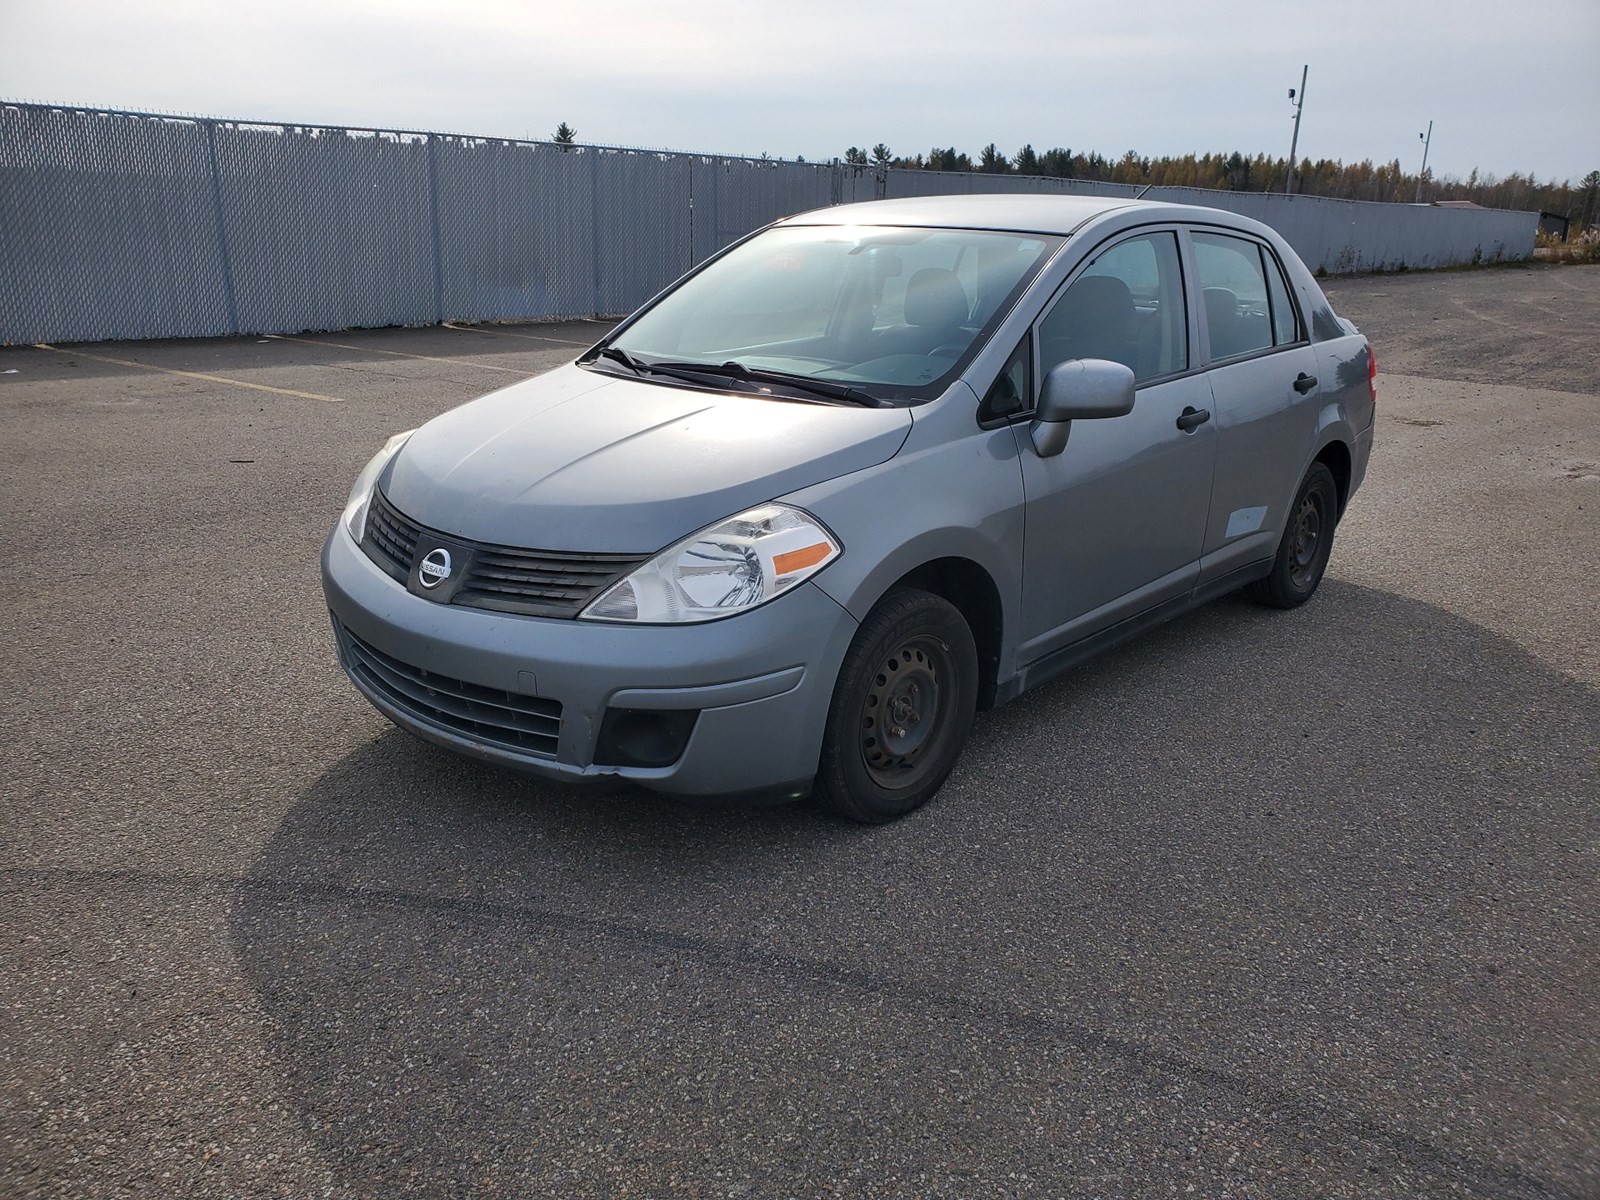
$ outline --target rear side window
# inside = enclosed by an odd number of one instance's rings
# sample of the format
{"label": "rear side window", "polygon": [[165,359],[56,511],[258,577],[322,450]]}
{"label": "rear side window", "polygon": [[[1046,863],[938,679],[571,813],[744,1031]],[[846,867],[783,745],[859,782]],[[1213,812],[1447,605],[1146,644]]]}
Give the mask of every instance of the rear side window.
{"label": "rear side window", "polygon": [[1279,264],[1274,257],[1261,248],[1268,282],[1268,295],[1275,345],[1287,345],[1301,340],[1298,318]]}
{"label": "rear side window", "polygon": [[1298,319],[1278,263],[1258,242],[1219,234],[1194,232],[1192,237],[1212,359],[1219,360],[1255,353],[1299,341]]}
{"label": "rear side window", "polygon": [[1133,237],[1104,250],[1059,298],[1039,325],[1040,376],[1062,361],[1085,358],[1107,359],[1128,366],[1140,381],[1185,370],[1188,362],[1182,279],[1175,233],[1163,232]]}

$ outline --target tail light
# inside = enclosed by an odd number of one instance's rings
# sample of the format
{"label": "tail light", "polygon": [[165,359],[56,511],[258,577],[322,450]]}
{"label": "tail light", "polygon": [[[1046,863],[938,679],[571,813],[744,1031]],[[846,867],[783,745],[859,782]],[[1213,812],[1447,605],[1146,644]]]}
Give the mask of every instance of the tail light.
{"label": "tail light", "polygon": [[1378,368],[1375,354],[1369,342],[1367,347],[1369,360],[1368,371],[1368,383],[1370,396],[1375,405],[1377,401],[1377,384]]}

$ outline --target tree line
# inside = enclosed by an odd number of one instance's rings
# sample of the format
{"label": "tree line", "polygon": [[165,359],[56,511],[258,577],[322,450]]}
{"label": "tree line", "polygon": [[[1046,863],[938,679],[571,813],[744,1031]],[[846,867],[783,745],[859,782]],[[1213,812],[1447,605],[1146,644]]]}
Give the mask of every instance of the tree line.
{"label": "tree line", "polygon": [[[908,157],[896,155],[881,142],[869,150],[852,146],[844,153],[845,164],[862,167],[1026,175],[1164,187],[1190,187],[1239,191],[1284,192],[1288,184],[1289,159],[1260,154],[1248,157],[1238,152],[1148,157],[1131,150],[1117,159],[1057,147],[1040,152],[1027,144],[1008,157],[993,142],[983,148],[976,159],[955,147],[937,148]],[[1409,174],[1397,159],[1382,164],[1306,158],[1296,168],[1294,192],[1308,195],[1386,202],[1468,200],[1486,207],[1553,212],[1568,217],[1579,227],[1600,223],[1600,171],[1592,171],[1579,182],[1544,180],[1514,172],[1502,177],[1474,170],[1466,177]]]}
{"label": "tree line", "polygon": [[[1058,147],[1039,152],[1029,143],[1008,157],[991,141],[975,159],[954,147],[934,147],[925,154],[898,156],[882,142],[867,150],[852,145],[844,154],[843,163],[860,168],[1011,174],[1159,187],[1186,187],[1236,191],[1281,192],[1288,190],[1289,159],[1259,154],[1248,158],[1240,153],[1147,157],[1130,150],[1117,159]],[[1556,213],[1572,221],[1573,232],[1600,224],[1600,170],[1592,171],[1576,183],[1552,180],[1541,183],[1534,176],[1513,172],[1503,177],[1472,170],[1467,177],[1408,174],[1397,158],[1385,164],[1306,158],[1296,168],[1293,190],[1298,194],[1384,202],[1468,200],[1486,207]],[[552,139],[562,146],[574,145],[577,133],[563,120]]]}

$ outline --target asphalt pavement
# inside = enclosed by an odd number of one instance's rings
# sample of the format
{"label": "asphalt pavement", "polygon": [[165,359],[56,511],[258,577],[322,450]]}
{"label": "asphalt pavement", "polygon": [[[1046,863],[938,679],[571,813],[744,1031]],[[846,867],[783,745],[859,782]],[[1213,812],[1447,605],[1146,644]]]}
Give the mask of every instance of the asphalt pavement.
{"label": "asphalt pavement", "polygon": [[1286,614],[1222,599],[982,718],[952,780],[929,808],[886,828],[850,827],[809,807],[700,809],[631,790],[581,797],[449,755],[391,728],[335,666],[316,557],[357,470],[388,435],[476,395],[566,361],[606,327],[579,323],[0,349],[0,1058],[0,1195],[19,1197],[927,1197],[1600,1197],[1600,337],[1600,267],[1530,267],[1329,280],[1335,305],[1373,336],[1382,371],[1377,447],[1316,601]]}

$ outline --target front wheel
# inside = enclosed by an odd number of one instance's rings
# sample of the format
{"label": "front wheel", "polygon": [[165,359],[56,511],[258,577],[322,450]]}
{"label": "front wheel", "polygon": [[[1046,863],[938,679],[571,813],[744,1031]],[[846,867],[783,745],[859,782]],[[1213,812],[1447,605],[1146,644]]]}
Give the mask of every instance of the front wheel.
{"label": "front wheel", "polygon": [[953,768],[971,728],[976,706],[978,667],[974,638],[961,613],[938,595],[910,588],[893,590],[873,609],[856,633],[842,665],[830,709],[817,780],[817,798],[835,812],[861,823],[884,823],[921,806],[937,792]]}
{"label": "front wheel", "polygon": [[1318,462],[1312,464],[1290,509],[1280,543],[1269,575],[1246,586],[1246,594],[1259,603],[1286,609],[1304,603],[1316,591],[1328,564],[1338,512],[1337,489],[1332,475],[1325,464]]}

